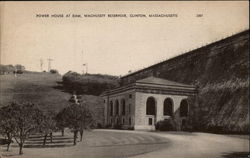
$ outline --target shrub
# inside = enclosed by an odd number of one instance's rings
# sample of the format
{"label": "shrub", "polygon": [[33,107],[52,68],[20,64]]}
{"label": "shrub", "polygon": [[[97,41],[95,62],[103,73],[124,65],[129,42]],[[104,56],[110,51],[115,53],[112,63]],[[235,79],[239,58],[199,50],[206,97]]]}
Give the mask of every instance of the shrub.
{"label": "shrub", "polygon": [[122,129],[122,128],[121,124],[115,124],[114,127],[114,129]]}
{"label": "shrub", "polygon": [[114,76],[103,75],[97,74],[93,74],[81,75],[75,72],[73,72],[69,71],[69,72],[63,75],[63,86],[65,90],[72,93],[72,92],[76,92],[77,94],[81,94],[100,95],[103,91],[116,87],[118,84],[118,78]]}
{"label": "shrub", "polygon": [[54,74],[58,74],[58,71],[54,69],[52,69],[51,68],[50,73]]}
{"label": "shrub", "polygon": [[176,131],[176,126],[177,126],[175,121],[172,119],[164,119],[166,120],[162,120],[157,122],[155,128],[156,126],[156,130],[165,131]]}
{"label": "shrub", "polygon": [[19,74],[23,74],[23,71],[21,70],[17,70],[16,73]]}
{"label": "shrub", "polygon": [[103,128],[103,125],[101,123],[97,123],[96,128],[101,129]]}
{"label": "shrub", "polygon": [[104,127],[106,128],[111,128],[112,126],[113,125],[109,124]]}
{"label": "shrub", "polygon": [[128,130],[134,130],[134,127],[129,127]]}

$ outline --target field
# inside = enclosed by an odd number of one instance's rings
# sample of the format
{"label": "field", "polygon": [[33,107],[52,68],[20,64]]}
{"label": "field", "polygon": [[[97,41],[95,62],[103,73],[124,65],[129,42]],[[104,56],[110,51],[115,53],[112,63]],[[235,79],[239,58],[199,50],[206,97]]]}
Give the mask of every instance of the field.
{"label": "field", "polygon": [[24,74],[20,74],[16,77],[13,75],[1,75],[0,78],[0,82],[1,86],[0,87],[1,91],[0,96],[0,106],[3,106],[8,104],[12,102],[12,101],[23,102],[31,102],[38,105],[43,109],[52,110],[58,110],[67,105],[70,97],[70,94],[64,92],[55,88],[61,80],[61,76],[57,74],[43,73],[26,73]]}
{"label": "field", "polygon": [[[43,72],[45,73],[33,72],[29,72],[17,75],[17,78],[13,74],[5,75],[0,75],[0,107],[7,105],[14,101],[17,102],[31,102],[39,106],[40,109],[45,110],[50,110],[58,112],[60,110],[70,104],[69,100],[71,96],[71,94],[63,90],[61,83],[62,81],[62,76],[58,74],[54,74]],[[83,95],[82,98],[85,103],[95,111],[95,117],[99,123],[102,123],[103,117],[103,113],[102,100],[100,97],[91,95]]]}

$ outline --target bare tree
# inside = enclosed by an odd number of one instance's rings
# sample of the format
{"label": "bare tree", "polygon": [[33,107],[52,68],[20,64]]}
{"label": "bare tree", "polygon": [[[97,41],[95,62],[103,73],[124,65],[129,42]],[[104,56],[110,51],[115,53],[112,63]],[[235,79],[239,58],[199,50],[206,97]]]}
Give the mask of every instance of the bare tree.
{"label": "bare tree", "polygon": [[45,113],[44,113],[42,121],[40,128],[40,133],[41,131],[44,135],[43,145],[46,145],[46,141],[49,134],[50,136],[50,141],[52,144],[53,138],[53,131],[57,130],[56,129],[56,125],[55,116],[56,116],[54,112],[50,111],[49,111]]}
{"label": "bare tree", "polygon": [[80,136],[80,141],[84,140],[83,139],[83,133],[85,129],[88,129],[92,127],[90,126],[94,124],[94,122],[93,115],[91,110],[87,107],[87,105],[82,104],[78,105],[80,106],[82,118],[81,119],[79,130]]}
{"label": "bare tree", "polygon": [[56,116],[55,118],[56,122],[56,127],[60,129],[63,137],[64,135],[64,130],[66,126],[67,128],[67,122],[68,122],[65,118],[66,112],[65,114],[66,110],[65,112],[66,109],[62,109]]}
{"label": "bare tree", "polygon": [[72,131],[74,134],[74,145],[76,145],[78,132],[80,132],[81,138],[81,140],[82,142],[83,132],[85,128],[90,127],[90,123],[93,123],[92,115],[88,108],[83,104],[73,104],[63,109],[63,119],[65,123],[65,127],[68,127],[73,130]]}
{"label": "bare tree", "polygon": [[19,146],[19,153],[20,155],[23,154],[23,149],[22,151],[25,142],[29,136],[33,132],[37,130],[37,129],[40,125],[43,119],[42,114],[42,113],[35,105],[30,103],[26,103],[22,104],[13,103],[5,108],[9,109],[6,111],[9,116],[12,116],[7,119],[7,120],[13,130],[11,133],[18,144]]}
{"label": "bare tree", "polygon": [[15,122],[12,118],[11,112],[10,114],[11,108],[9,106],[5,106],[0,109],[0,134],[1,134],[7,137],[7,140],[5,140],[5,144],[7,144],[7,151],[9,151],[10,145],[12,141],[14,130],[15,132],[14,126]]}

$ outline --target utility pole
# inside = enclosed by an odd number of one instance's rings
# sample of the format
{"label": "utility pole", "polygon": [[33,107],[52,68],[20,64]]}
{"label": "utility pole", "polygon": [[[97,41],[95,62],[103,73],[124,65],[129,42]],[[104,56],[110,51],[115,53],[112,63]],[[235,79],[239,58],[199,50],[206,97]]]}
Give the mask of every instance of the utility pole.
{"label": "utility pole", "polygon": [[[86,65],[86,69],[85,74],[89,73],[88,72],[88,64],[86,63],[84,63],[82,64],[83,68],[83,75],[84,73],[84,68]],[[82,50],[82,54],[83,60],[84,62],[84,55]]]}
{"label": "utility pole", "polygon": [[48,58],[48,72],[50,72],[51,68],[51,63],[53,60],[54,59]]}
{"label": "utility pole", "polygon": [[43,59],[41,57],[40,62],[40,67],[42,73],[43,70]]}
{"label": "utility pole", "polygon": [[[82,70],[82,74],[84,74],[84,68],[85,64],[82,64],[83,68]],[[84,57],[83,50],[82,51],[82,61],[84,61]]]}
{"label": "utility pole", "polygon": [[[83,67],[86,66],[86,73],[85,74],[89,73],[88,72],[88,65],[89,64],[85,63],[84,62]],[[83,73],[84,75],[84,71],[83,69]]]}

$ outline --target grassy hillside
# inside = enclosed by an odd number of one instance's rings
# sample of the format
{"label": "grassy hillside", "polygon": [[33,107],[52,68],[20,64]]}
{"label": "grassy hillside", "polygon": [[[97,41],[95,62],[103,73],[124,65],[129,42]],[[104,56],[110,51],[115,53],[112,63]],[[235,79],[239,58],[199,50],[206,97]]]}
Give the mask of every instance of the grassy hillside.
{"label": "grassy hillside", "polygon": [[[43,110],[53,110],[57,112],[71,103],[69,101],[71,94],[64,91],[57,87],[61,87],[62,77],[58,74],[45,73],[31,72],[22,74],[18,74],[16,78],[13,74],[4,75],[0,75],[0,107],[8,104],[13,101],[20,102],[31,102],[38,105]],[[102,100],[99,96],[83,95],[83,99],[95,112],[96,117],[100,123],[103,119],[103,113]]]}

